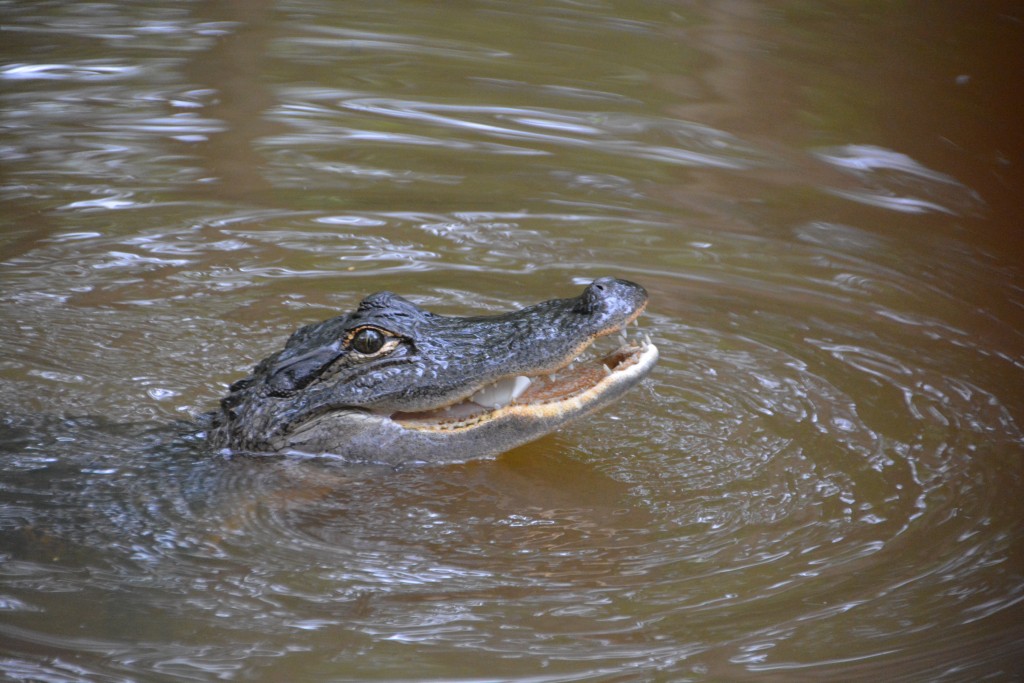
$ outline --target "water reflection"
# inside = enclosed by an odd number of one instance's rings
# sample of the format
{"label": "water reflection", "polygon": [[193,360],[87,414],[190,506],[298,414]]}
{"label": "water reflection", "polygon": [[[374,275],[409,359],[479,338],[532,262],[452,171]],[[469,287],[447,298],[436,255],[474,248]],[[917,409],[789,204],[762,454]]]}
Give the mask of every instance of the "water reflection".
{"label": "water reflection", "polygon": [[[854,12],[840,3],[790,3],[769,13],[755,4],[620,7],[548,6],[353,7],[321,2],[169,5],[157,1],[130,5],[22,4],[3,6],[13,58],[1,69],[5,214],[0,299],[0,646],[5,674],[20,680],[165,677],[360,680],[492,675],[533,680],[632,677],[723,680],[905,677],[942,680],[1012,677],[1023,639],[1020,519],[1024,352],[1020,275],[1013,116],[976,98],[1000,82],[977,35],[990,35],[1001,65],[1021,45],[1006,18],[975,10],[989,33],[967,34],[943,7],[911,17],[901,5]],[[392,289],[444,314],[498,311],[560,296],[605,273],[640,280],[653,295],[644,323],[663,351],[657,374],[615,409],[499,459],[440,468],[351,468],[326,460],[232,457],[207,452],[190,420],[298,326],[350,307],[370,291]],[[957,85],[947,67],[911,46],[938,44],[951,35],[974,77]],[[900,26],[908,40],[893,42],[886,26]],[[916,75],[901,81],[893,63]]]}

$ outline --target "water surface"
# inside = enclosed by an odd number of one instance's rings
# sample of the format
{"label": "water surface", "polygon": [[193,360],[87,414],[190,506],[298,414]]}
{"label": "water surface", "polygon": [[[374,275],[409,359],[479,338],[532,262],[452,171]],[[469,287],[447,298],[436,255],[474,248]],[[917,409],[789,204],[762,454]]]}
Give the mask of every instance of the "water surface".
{"label": "water surface", "polygon": [[[124,3],[2,3],[0,325],[0,668],[10,680],[878,680],[1019,680],[1024,642],[1024,387],[1021,91],[1024,17],[1016,3],[779,3],[508,3],[154,2]],[[190,421],[297,328],[388,288],[443,314],[492,313],[576,292],[593,278],[610,274],[644,283],[652,297],[643,325],[663,351],[657,372],[616,407],[501,457],[439,468],[352,468],[321,460],[229,458],[206,451]]]}

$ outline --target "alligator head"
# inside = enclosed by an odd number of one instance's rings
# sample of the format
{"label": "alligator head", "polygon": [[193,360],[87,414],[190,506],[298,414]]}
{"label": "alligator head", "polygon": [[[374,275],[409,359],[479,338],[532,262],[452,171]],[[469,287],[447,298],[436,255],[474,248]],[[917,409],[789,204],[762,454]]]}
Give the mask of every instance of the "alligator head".
{"label": "alligator head", "polygon": [[[354,461],[388,463],[454,461],[500,452],[537,438],[578,417],[610,403],[646,376],[658,359],[658,350],[645,335],[626,336],[627,325],[638,318],[648,302],[645,289],[628,281],[606,278],[595,280],[576,298],[550,300],[513,312],[493,316],[450,317],[433,314],[390,292],[381,292],[363,299],[356,311],[298,329],[279,352],[259,363],[248,377],[232,385],[207,435],[213,447],[252,452],[332,453]],[[598,338],[619,333],[619,347],[604,355],[583,361],[579,356]]]}

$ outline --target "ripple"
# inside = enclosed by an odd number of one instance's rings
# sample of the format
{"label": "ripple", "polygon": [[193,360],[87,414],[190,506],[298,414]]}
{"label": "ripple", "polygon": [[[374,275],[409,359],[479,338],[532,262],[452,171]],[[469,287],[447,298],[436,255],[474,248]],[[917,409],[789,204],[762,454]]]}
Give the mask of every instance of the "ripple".
{"label": "ripple", "polygon": [[[364,142],[434,146],[460,150],[476,149],[493,153],[548,154],[552,148],[583,147],[619,158],[632,158],[684,166],[739,169],[762,165],[766,157],[730,134],[704,125],[672,119],[663,119],[613,112],[594,112],[487,105],[464,105],[363,96],[346,92],[292,90],[289,105],[277,109],[276,118],[297,132],[265,140],[272,147],[320,146]],[[403,121],[407,128],[396,130],[388,121]],[[646,138],[664,138],[665,144],[650,142]],[[349,125],[361,121],[367,125],[361,128]]]}
{"label": "ripple", "polygon": [[338,52],[369,52],[380,55],[392,53],[475,61],[483,59],[499,59],[510,55],[506,52],[474,43],[405,34],[390,33],[305,23],[302,30],[307,34],[295,39],[286,38],[278,41],[277,46],[288,59],[306,63],[322,63],[335,64]]}
{"label": "ripple", "polygon": [[847,145],[842,147],[820,150],[815,154],[822,160],[858,178],[869,187],[865,190],[843,190],[836,188],[829,190],[839,196],[873,206],[910,214],[932,212],[976,216],[983,213],[986,205],[978,194],[949,175],[929,169],[905,154],[872,145]]}
{"label": "ripple", "polygon": [[45,80],[98,81],[113,80],[136,75],[139,69],[133,65],[118,65],[93,61],[83,61],[73,64],[10,64],[0,68],[0,79],[17,81],[30,80]]}

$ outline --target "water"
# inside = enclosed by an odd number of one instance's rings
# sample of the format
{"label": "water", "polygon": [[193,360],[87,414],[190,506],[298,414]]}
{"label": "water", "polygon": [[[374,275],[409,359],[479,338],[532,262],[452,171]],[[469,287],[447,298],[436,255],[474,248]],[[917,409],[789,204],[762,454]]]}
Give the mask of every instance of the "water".
{"label": "water", "polygon": [[[854,6],[839,2],[737,3],[463,3],[438,7],[413,3],[3,3],[0,156],[4,208],[0,258],[0,671],[23,681],[160,680],[1021,680],[1024,642],[1024,454],[1021,93],[1024,17],[1015,3]],[[226,459],[206,452],[188,422],[298,326],[351,306],[369,292],[389,288],[448,315],[499,311],[576,292],[594,276],[633,278],[652,292],[644,324],[663,352],[654,376],[613,409],[494,460],[395,471],[299,460]]]}

